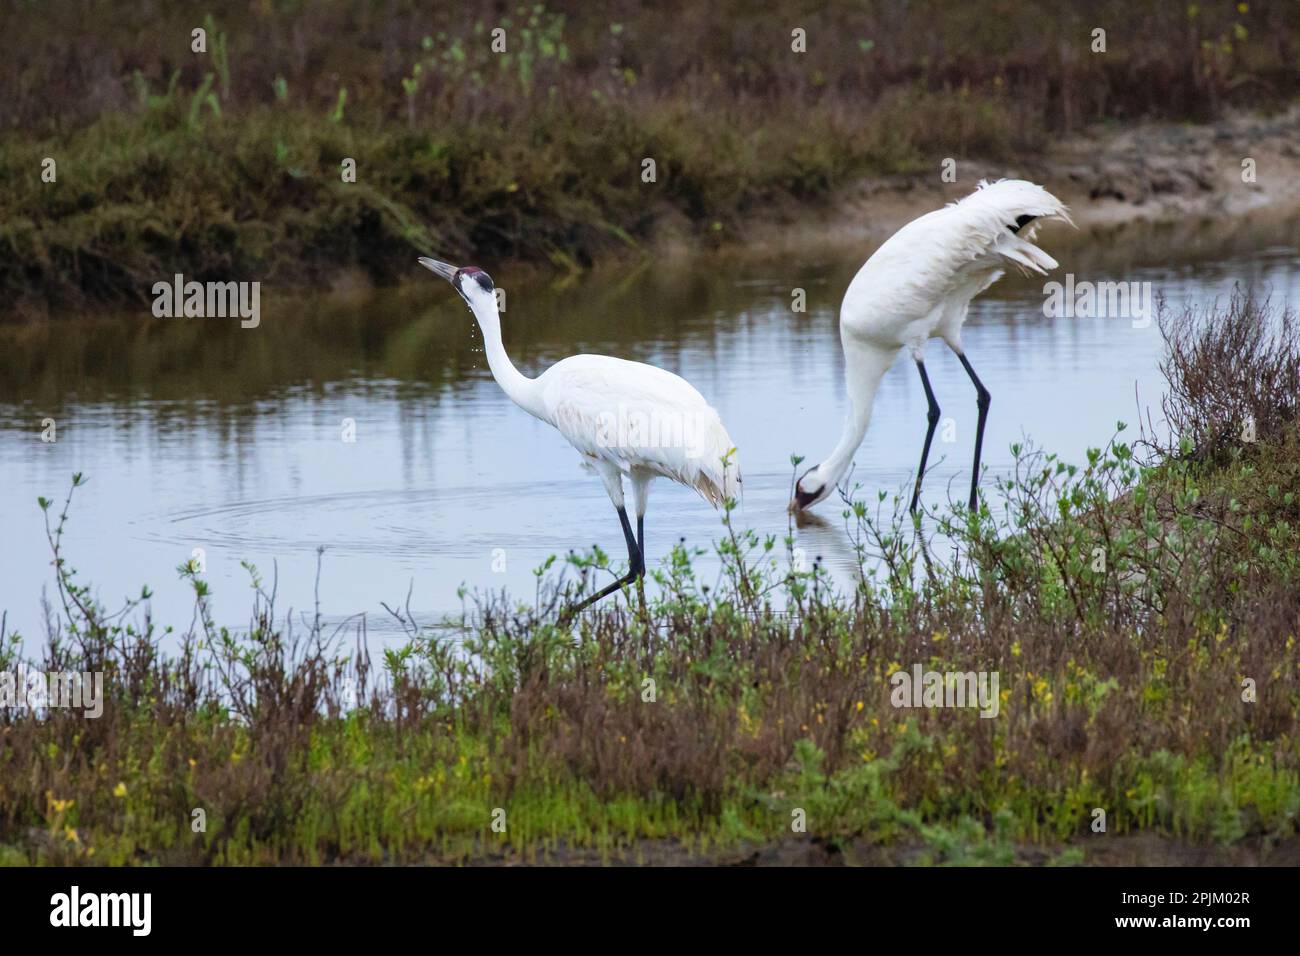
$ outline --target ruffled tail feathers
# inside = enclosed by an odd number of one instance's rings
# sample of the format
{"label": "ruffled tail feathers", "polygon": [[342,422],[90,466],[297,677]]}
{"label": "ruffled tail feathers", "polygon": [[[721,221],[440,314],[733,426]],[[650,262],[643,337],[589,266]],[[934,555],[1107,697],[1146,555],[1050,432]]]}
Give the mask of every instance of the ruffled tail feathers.
{"label": "ruffled tail feathers", "polygon": [[716,507],[721,506],[727,497],[738,503],[741,499],[742,487],[742,479],[734,446],[712,467],[701,470],[695,480],[689,483],[707,500]]}
{"label": "ruffled tail feathers", "polygon": [[1050,255],[1034,244],[1037,229],[1044,221],[1059,220],[1074,226],[1067,207],[1043,187],[1026,181],[1004,179],[992,183],[981,179],[976,190],[952,206],[972,217],[972,225],[991,243],[990,251],[1026,275],[1045,275],[1060,264]]}
{"label": "ruffled tail feathers", "polygon": [[1010,225],[1015,223],[1022,217],[1030,217],[1030,221],[1024,226],[1025,238],[1032,240],[1033,233],[1042,221],[1057,220],[1075,226],[1067,206],[1042,186],[1023,180],[1000,179],[996,181],[980,180],[975,191],[952,205],[969,205],[996,208]]}
{"label": "ruffled tail feathers", "polygon": [[994,251],[1017,266],[1024,275],[1035,273],[1042,275],[1057,268],[1059,264],[1053,257],[1031,242],[1008,233],[997,239],[994,245]]}

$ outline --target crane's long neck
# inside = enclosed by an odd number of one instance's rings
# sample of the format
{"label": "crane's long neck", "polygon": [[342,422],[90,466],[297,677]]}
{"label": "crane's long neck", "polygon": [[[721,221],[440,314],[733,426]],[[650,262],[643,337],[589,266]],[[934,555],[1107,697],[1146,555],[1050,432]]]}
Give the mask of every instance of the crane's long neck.
{"label": "crane's long neck", "polygon": [[536,380],[523,375],[514,365],[505,350],[502,339],[500,317],[493,297],[479,297],[469,303],[478,323],[483,336],[485,353],[494,378],[506,394],[519,406],[537,417],[542,417]]}
{"label": "crane's long neck", "polygon": [[837,485],[847,471],[857,450],[864,438],[871,416],[874,399],[882,378],[892,363],[897,352],[845,341],[845,370],[846,386],[850,404],[845,419],[841,438],[833,451],[817,468],[827,488]]}

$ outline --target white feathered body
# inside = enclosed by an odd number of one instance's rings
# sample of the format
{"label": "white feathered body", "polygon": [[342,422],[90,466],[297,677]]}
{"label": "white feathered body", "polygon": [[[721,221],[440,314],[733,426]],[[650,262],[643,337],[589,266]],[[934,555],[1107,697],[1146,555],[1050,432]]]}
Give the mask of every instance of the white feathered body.
{"label": "white feathered body", "polygon": [[680,376],[650,365],[607,356],[583,354],[561,360],[537,378],[541,417],[554,426],[578,451],[589,466],[612,466],[637,481],[660,475],[693,488],[714,505],[739,496],[740,475],[735,446],[719,416],[699,392]]}
{"label": "white feathered body", "polygon": [[[918,354],[927,339],[939,336],[960,352],[960,331],[971,299],[998,279],[1009,265],[1042,275],[1059,264],[1032,242],[1036,226],[1045,219],[1069,220],[1067,207],[1042,187],[1022,180],[1003,180],[990,184],[981,181],[977,190],[963,199],[910,222],[882,244],[857,273],[844,298],[841,311],[841,334],[846,347],[858,342],[894,352],[906,346]],[[1032,217],[1033,221],[1017,226],[1020,217]]]}

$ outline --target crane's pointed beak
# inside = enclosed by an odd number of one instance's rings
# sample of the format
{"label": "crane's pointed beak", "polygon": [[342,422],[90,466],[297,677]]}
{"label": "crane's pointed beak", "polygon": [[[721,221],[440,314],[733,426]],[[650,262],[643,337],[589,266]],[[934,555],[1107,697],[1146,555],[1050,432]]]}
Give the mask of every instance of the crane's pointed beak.
{"label": "crane's pointed beak", "polygon": [[458,270],[457,267],[438,260],[426,257],[420,257],[417,261],[423,266],[446,280],[451,282]]}

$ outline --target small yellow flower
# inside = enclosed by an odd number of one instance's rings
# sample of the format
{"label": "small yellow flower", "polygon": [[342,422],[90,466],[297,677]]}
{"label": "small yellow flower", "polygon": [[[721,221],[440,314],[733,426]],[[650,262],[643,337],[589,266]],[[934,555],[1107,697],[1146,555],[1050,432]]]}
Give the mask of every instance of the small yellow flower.
{"label": "small yellow flower", "polygon": [[863,711],[864,707],[864,702],[860,700],[856,703],[856,708],[858,712]]}
{"label": "small yellow flower", "polygon": [[69,826],[65,828],[65,836],[68,841],[74,843],[80,843],[80,839],[76,829]]}
{"label": "small yellow flower", "polygon": [[65,812],[74,805],[74,800],[61,800],[53,797],[51,793],[47,791],[47,800],[51,809],[56,813],[61,814]]}
{"label": "small yellow flower", "polygon": [[120,782],[113,788],[113,794],[115,797],[120,799],[125,797],[127,793],[127,788],[124,782]]}

